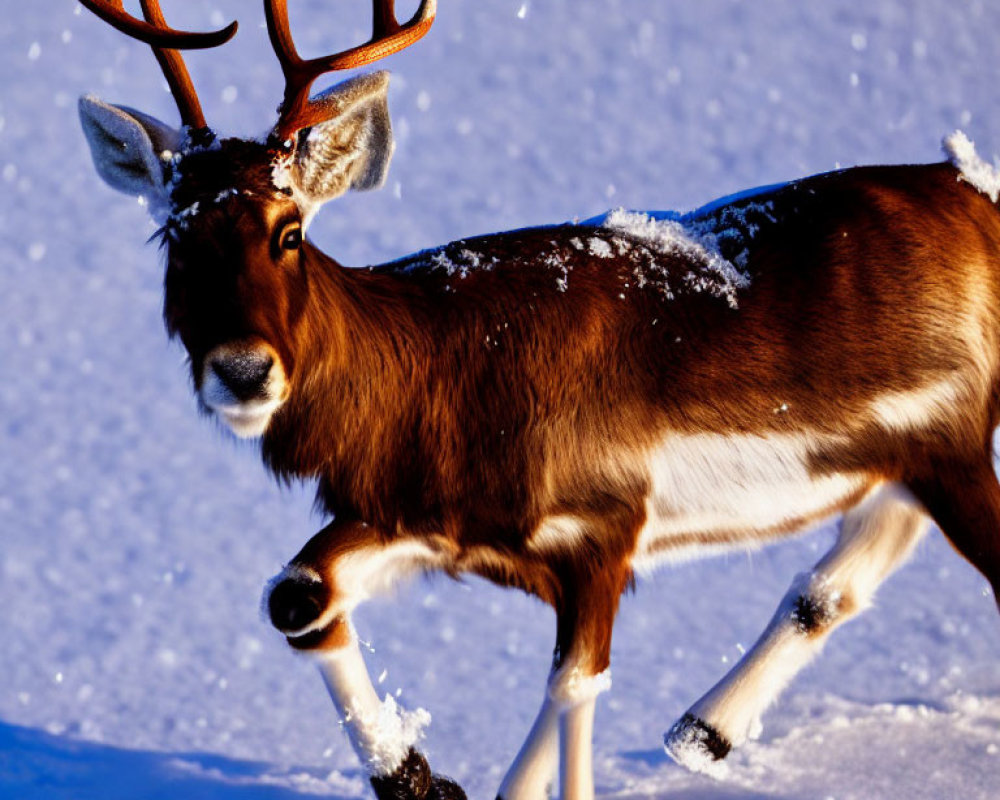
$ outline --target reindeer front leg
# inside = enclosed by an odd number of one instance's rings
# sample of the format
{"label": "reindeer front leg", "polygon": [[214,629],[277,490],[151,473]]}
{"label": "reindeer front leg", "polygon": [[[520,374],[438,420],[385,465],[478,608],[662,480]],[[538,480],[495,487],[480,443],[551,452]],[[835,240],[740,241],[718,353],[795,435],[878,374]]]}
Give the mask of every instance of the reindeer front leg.
{"label": "reindeer front leg", "polygon": [[380,700],[370,678],[350,618],[350,612],[364,600],[412,572],[432,566],[434,554],[425,544],[412,541],[382,545],[372,529],[360,523],[335,523],[314,536],[271,585],[266,599],[271,620],[293,648],[312,655],[344,724],[350,742],[368,773],[378,800],[465,800],[465,793],[452,781],[433,774],[416,745],[430,717],[426,711],[407,712],[398,708],[391,695]]}
{"label": "reindeer front leg", "polygon": [[626,584],[628,572],[623,558],[617,565],[610,561],[594,570],[571,568],[563,573],[557,606],[557,641],[553,668],[542,707],[526,740],[500,787],[497,800],[543,800],[549,796],[558,769],[561,800],[592,800],[594,794],[592,755],[593,722],[597,696],[610,688],[610,652],[612,628],[620,596]]}
{"label": "reindeer front leg", "polygon": [[502,783],[497,796],[499,800],[530,800],[547,797],[556,775],[559,762],[559,742],[560,708],[546,691],[546,697],[530,732]]}
{"label": "reindeer front leg", "polygon": [[593,797],[592,762],[592,738],[594,710],[598,694],[610,688],[610,672],[607,666],[597,672],[589,657],[584,663],[568,662],[551,674],[547,687],[545,700],[528,736],[498,791],[498,800],[542,800],[549,797],[558,771],[563,800],[587,800]]}

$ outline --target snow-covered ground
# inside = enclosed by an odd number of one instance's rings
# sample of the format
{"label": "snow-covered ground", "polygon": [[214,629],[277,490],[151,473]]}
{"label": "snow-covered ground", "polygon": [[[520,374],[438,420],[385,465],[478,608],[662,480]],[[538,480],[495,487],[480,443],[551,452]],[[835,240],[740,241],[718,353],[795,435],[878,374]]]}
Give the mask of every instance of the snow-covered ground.
{"label": "snow-covered ground", "polygon": [[[363,798],[367,787],[313,668],[290,652],[257,613],[261,586],[318,526],[306,490],[281,491],[266,477],[251,446],[234,444],[196,414],[180,349],[167,343],[159,319],[161,271],[144,210],[98,182],[76,120],[75,97],[89,91],[175,120],[175,113],[151,55],[65,0],[5,4],[0,20],[0,255],[0,798],[294,798],[308,793]],[[311,234],[339,260],[360,266],[475,233],[595,215],[610,207],[689,209],[725,193],[852,164],[937,160],[942,136],[961,126],[987,156],[1000,150],[999,5],[991,0],[766,0],[599,0],[444,0],[430,38],[394,58],[391,102],[399,145],[386,189],[345,198],[322,211]],[[761,631],[794,574],[811,564],[832,539],[828,528],[772,549],[667,568],[624,602],[615,639],[613,692],[599,703],[595,756],[599,794],[617,798],[996,798],[1000,788],[1000,620],[984,581],[935,534],[882,590],[876,609],[841,631],[766,718],[763,738],[735,755],[729,780],[718,784],[673,766],[660,749],[661,732],[718,678]],[[359,613],[358,628],[372,642],[371,671],[406,704],[427,707],[434,716],[426,746],[433,766],[458,778],[474,798],[491,798],[540,701],[554,632],[551,612],[521,594],[439,578],[415,584]],[[167,2],[164,9],[174,24],[202,28],[240,17],[241,33],[222,51],[189,57],[210,122],[223,132],[257,133],[267,126],[280,94],[280,74],[266,43],[257,2]],[[292,3],[292,23],[305,53],[325,52],[363,38],[368,14],[341,0]]]}

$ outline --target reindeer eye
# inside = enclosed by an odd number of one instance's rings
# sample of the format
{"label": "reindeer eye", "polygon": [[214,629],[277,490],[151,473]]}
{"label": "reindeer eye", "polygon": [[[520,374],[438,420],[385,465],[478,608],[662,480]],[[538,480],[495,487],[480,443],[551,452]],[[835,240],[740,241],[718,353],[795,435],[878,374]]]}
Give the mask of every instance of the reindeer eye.
{"label": "reindeer eye", "polygon": [[279,242],[282,249],[292,251],[297,250],[301,247],[302,241],[302,231],[300,223],[294,222],[285,226],[281,233]]}

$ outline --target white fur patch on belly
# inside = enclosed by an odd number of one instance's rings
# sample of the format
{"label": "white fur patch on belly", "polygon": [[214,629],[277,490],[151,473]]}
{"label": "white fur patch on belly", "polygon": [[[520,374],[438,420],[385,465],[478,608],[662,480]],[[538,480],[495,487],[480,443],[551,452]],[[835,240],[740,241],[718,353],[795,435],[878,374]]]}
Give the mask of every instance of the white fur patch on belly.
{"label": "white fur patch on belly", "polygon": [[693,434],[671,436],[647,456],[652,489],[647,502],[647,521],[641,532],[632,567],[641,572],[651,569],[660,561],[695,557],[735,546],[753,545],[793,524],[816,521],[838,509],[872,480],[861,474],[834,474],[818,477],[809,470],[809,452],[819,443],[815,437],[800,434],[740,435]]}

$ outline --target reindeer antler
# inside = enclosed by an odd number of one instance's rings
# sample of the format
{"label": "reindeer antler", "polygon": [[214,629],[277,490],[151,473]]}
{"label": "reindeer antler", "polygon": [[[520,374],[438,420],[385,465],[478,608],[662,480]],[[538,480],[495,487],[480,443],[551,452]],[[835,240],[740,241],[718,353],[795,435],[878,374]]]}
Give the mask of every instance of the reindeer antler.
{"label": "reindeer antler", "polygon": [[207,130],[207,125],[193,84],[179,51],[183,49],[201,49],[219,46],[230,40],[236,32],[238,25],[235,21],[221,30],[209,32],[190,32],[177,30],[167,26],[157,0],[140,0],[145,21],[133,17],[124,10],[123,0],[80,0],[81,4],[118,30],[131,37],[150,45],[164,74],[176,103],[183,123],[195,131]]}
{"label": "reindeer antler", "polygon": [[267,27],[272,45],[279,60],[286,83],[284,97],[273,134],[281,140],[287,139],[299,130],[322,121],[330,112],[322,106],[309,101],[311,85],[319,76],[327,72],[354,68],[375,62],[407,47],[423,37],[431,27],[436,13],[436,0],[423,0],[412,18],[401,26],[395,17],[394,0],[373,0],[373,33],[369,42],[329,56],[305,60],[298,55],[289,28],[286,0],[265,0]]}

